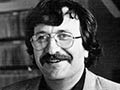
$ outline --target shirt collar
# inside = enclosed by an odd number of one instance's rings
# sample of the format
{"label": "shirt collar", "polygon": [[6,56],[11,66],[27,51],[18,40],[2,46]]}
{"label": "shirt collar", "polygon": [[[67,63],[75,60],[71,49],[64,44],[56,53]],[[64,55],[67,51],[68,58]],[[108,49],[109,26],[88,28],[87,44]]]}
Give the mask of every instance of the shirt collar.
{"label": "shirt collar", "polygon": [[71,90],[83,90],[85,80],[86,72],[86,71],[85,68],[82,76],[78,82]]}

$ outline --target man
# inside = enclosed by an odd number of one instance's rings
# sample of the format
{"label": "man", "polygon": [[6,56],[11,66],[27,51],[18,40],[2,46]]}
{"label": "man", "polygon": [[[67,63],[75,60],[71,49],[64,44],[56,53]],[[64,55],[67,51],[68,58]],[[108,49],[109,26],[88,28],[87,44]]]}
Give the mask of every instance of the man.
{"label": "man", "polygon": [[19,82],[1,89],[2,90],[120,90],[120,85],[116,83],[103,78],[94,74],[87,69],[90,65],[94,63],[95,59],[96,61],[100,55],[101,51],[100,45],[99,44],[96,39],[96,34],[97,26],[96,21],[92,14],[91,13],[76,2],[69,0],[42,0],[32,11],[28,16],[26,20],[26,28],[26,45],[28,48],[28,52],[33,59],[40,70],[42,74],[42,77],[39,77]]}

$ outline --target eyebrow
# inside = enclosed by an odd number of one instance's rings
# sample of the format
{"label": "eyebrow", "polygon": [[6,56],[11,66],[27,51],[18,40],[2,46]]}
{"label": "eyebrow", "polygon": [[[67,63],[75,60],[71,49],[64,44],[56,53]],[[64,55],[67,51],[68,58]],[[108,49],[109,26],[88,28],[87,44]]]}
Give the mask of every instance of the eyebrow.
{"label": "eyebrow", "polygon": [[38,31],[40,32],[36,32],[35,35],[39,34],[43,34],[47,32],[43,31]]}
{"label": "eyebrow", "polygon": [[[68,32],[68,30],[66,30],[60,29],[62,30],[58,30],[56,33]],[[35,35],[39,34],[43,34],[48,32],[42,31],[38,31],[40,32],[36,32]]]}
{"label": "eyebrow", "polygon": [[57,33],[67,32],[69,30],[65,30],[61,29],[63,30],[59,30]]}

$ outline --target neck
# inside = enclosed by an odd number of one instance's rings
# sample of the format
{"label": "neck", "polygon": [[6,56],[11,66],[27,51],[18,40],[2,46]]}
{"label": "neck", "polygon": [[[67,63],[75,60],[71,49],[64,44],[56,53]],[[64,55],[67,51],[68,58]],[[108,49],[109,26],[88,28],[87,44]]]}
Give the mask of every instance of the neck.
{"label": "neck", "polygon": [[84,69],[84,68],[78,72],[74,75],[68,78],[62,79],[51,80],[46,78],[45,79],[46,82],[49,87],[53,90],[71,90],[80,79],[83,73]]}

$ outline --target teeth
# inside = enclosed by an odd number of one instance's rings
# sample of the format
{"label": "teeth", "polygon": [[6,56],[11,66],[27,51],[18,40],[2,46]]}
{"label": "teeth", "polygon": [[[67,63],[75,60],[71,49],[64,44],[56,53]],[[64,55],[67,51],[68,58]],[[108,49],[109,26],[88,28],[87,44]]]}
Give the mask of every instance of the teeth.
{"label": "teeth", "polygon": [[50,60],[50,63],[55,63],[60,62],[60,60]]}

